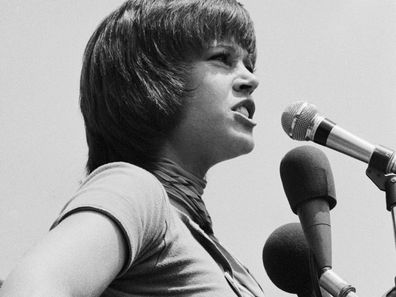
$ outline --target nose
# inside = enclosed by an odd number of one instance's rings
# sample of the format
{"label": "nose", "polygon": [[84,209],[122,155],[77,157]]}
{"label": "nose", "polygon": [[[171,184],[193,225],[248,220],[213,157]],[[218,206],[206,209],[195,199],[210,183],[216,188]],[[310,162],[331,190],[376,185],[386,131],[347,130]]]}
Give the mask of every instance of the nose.
{"label": "nose", "polygon": [[259,81],[256,75],[246,68],[246,67],[242,62],[239,68],[238,75],[237,75],[234,81],[233,88],[236,92],[242,92],[247,94],[248,95],[252,94],[259,84]]}

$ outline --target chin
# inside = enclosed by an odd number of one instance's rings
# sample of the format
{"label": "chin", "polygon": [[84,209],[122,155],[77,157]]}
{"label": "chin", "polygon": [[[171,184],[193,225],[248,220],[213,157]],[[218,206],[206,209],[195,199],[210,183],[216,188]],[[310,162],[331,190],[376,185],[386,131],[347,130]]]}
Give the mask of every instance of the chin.
{"label": "chin", "polygon": [[247,138],[246,136],[241,139],[235,141],[231,147],[230,145],[231,151],[232,151],[234,155],[231,157],[233,158],[250,153],[254,148],[255,147],[255,143],[253,138],[252,136],[248,137]]}
{"label": "chin", "polygon": [[253,150],[255,146],[255,143],[252,139],[252,141],[246,144],[242,153],[243,154],[247,154],[251,152],[253,151],[251,150]]}

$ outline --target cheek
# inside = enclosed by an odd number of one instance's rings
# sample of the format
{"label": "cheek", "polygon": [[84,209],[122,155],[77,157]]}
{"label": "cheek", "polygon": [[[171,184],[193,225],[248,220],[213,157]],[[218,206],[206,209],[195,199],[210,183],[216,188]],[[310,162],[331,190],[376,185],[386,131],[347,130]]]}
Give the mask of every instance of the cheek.
{"label": "cheek", "polygon": [[226,111],[227,102],[225,94],[217,90],[206,88],[208,89],[203,89],[199,92],[195,94],[194,98],[192,98],[191,106],[191,112],[195,113],[195,117],[203,118],[211,121],[220,120],[223,118]]}
{"label": "cheek", "polygon": [[204,131],[211,134],[220,133],[219,129],[223,130],[229,121],[231,105],[231,90],[229,84],[220,78],[219,75],[208,75],[199,81],[190,97],[186,103],[187,117],[190,121],[194,122],[194,127],[200,131]]}

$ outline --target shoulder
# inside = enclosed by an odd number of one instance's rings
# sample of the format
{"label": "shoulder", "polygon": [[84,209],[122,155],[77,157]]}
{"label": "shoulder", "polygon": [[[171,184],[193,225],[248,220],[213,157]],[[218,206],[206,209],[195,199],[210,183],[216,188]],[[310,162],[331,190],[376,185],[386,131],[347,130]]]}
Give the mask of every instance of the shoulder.
{"label": "shoulder", "polygon": [[156,177],[146,170],[132,164],[121,162],[109,163],[98,168],[94,171],[84,180],[75,194],[66,205],[63,212],[73,209],[83,209],[92,208],[99,209],[103,212],[115,212],[119,215],[138,217],[153,216],[157,217],[163,215],[169,207],[169,201],[165,189]]}
{"label": "shoulder", "polygon": [[123,189],[127,191],[132,189],[137,190],[160,192],[164,190],[162,185],[155,176],[148,171],[142,168],[129,163],[121,162],[116,162],[112,163],[109,163],[98,168],[89,175],[82,183],[80,189],[83,189],[97,186],[99,183],[103,188],[112,187],[119,189]]}
{"label": "shoulder", "polygon": [[155,176],[143,168],[124,162],[109,163],[98,168],[89,175],[82,183],[72,199],[73,200],[80,196],[86,199],[94,197],[98,200],[109,203],[110,200],[114,201],[124,200],[124,203],[133,204],[150,207],[156,207],[156,205],[167,202],[167,195],[163,186]]}
{"label": "shoulder", "polygon": [[54,227],[69,216],[77,212],[86,211],[92,211],[100,213],[106,216],[114,222],[118,227],[126,240],[127,248],[127,267],[129,267],[136,258],[140,256],[141,252],[150,247],[158,245],[166,231],[167,222],[172,219],[170,202],[164,188],[157,178],[149,172],[132,164],[120,162],[110,163],[100,167],[91,173],[82,183],[79,189],[66,205],[53,226]]}

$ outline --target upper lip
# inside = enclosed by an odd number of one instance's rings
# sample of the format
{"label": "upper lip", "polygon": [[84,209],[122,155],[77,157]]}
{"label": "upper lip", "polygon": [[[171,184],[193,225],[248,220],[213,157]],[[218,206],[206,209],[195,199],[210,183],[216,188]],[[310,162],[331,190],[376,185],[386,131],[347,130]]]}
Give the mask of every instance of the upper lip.
{"label": "upper lip", "polygon": [[235,105],[232,109],[234,111],[235,111],[240,107],[244,107],[248,110],[249,114],[249,119],[252,119],[255,111],[255,105],[254,101],[250,98],[248,98],[244,100]]}

